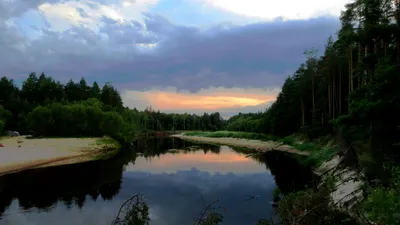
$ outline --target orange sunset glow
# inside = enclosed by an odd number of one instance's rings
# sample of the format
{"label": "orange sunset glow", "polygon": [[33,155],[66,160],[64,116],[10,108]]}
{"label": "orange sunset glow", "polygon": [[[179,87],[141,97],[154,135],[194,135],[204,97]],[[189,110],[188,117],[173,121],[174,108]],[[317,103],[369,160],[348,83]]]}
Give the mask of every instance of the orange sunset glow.
{"label": "orange sunset glow", "polygon": [[198,109],[209,110],[213,110],[235,108],[260,105],[276,100],[277,90],[271,90],[267,91],[260,89],[245,89],[233,88],[229,89],[215,88],[212,88],[195,93],[168,91],[164,91],[158,90],[141,92],[133,91],[126,91],[124,94],[124,101],[133,102],[137,99],[148,102],[146,103],[156,108],[162,110],[175,110],[179,109],[186,110]]}

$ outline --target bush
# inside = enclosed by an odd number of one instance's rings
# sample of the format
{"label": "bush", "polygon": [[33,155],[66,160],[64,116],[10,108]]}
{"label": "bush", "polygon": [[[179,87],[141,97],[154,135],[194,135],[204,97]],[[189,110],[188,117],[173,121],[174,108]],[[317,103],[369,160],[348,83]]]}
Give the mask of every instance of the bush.
{"label": "bush", "polygon": [[400,167],[392,167],[388,169],[386,168],[388,174],[390,174],[390,184],[384,188],[384,186],[376,187],[368,196],[362,206],[362,208],[367,214],[369,219],[373,221],[378,224],[393,225],[400,224]]}
{"label": "bush", "polygon": [[27,115],[29,129],[33,131],[34,135],[39,136],[96,136],[98,137],[107,135],[115,139],[124,144],[130,141],[133,137],[135,135],[136,127],[133,123],[132,114],[127,113],[123,113],[124,117],[119,113],[115,111],[104,111],[102,103],[95,99],[88,99],[90,100],[64,105],[60,103],[49,104],[44,107],[40,105]]}
{"label": "bush", "polygon": [[281,224],[301,225],[317,225],[336,224],[351,225],[358,224],[346,214],[342,212],[329,207],[331,187],[327,186],[319,188],[317,192],[311,189],[306,190],[289,194],[279,201],[277,211],[281,220]]}
{"label": "bush", "polygon": [[3,134],[5,125],[4,121],[0,120],[0,136]]}
{"label": "bush", "polygon": [[392,225],[396,225],[400,224],[400,196],[399,191],[391,188],[386,189],[381,187],[376,189],[368,196],[367,200],[364,204],[364,208],[368,215],[369,219],[370,219],[378,224]]}
{"label": "bush", "polygon": [[273,198],[274,202],[276,202],[280,200],[280,195],[281,193],[279,188],[278,187],[274,189],[273,194]]}

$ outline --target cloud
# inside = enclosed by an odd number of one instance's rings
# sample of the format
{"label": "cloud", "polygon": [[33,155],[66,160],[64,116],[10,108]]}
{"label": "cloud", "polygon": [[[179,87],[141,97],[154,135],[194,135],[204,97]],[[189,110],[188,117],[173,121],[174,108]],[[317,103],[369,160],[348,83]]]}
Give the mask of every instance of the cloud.
{"label": "cloud", "polygon": [[270,1],[266,0],[249,0],[245,1],[239,0],[196,0],[202,2],[207,5],[229,11],[238,14],[251,17],[256,17],[268,20],[273,20],[277,18],[280,18],[288,20],[313,18],[323,16],[339,16],[345,5],[351,1],[349,0],[306,0],[302,1],[292,0]]}
{"label": "cloud", "polygon": [[[272,199],[272,192],[276,187],[273,178],[263,165],[259,165],[259,171],[245,174],[225,173],[218,174],[201,171],[197,169],[183,170],[170,174],[163,173],[159,174],[150,174],[146,172],[125,172],[123,186],[116,197],[111,201],[106,201],[99,199],[95,202],[86,195],[84,208],[80,209],[74,205],[71,209],[67,209],[63,204],[56,204],[50,210],[30,209],[29,213],[20,213],[20,208],[16,200],[11,204],[5,213],[5,217],[1,220],[1,224],[7,225],[38,224],[48,225],[53,224],[65,225],[74,224],[78,225],[91,224],[106,225],[112,223],[119,208],[132,194],[139,193],[143,194],[148,205],[151,223],[155,225],[176,224],[190,224],[203,207],[202,197],[207,204],[219,198],[219,202],[214,206],[228,208],[224,213],[224,221],[233,225],[251,224],[264,215],[273,216]],[[251,195],[261,195],[260,198],[246,201]]]}
{"label": "cloud", "polygon": [[223,117],[228,117],[241,111],[246,111],[251,112],[258,111],[262,111],[275,100],[280,89],[278,88],[273,89],[251,88],[237,88],[211,87],[206,89],[202,89],[197,92],[179,91],[173,87],[160,89],[155,88],[145,91],[140,91],[126,90],[122,92],[122,97],[126,106],[143,110],[148,106],[152,106],[152,108],[166,112],[180,112],[184,111],[190,113],[201,114],[205,112],[212,112],[219,111]]}
{"label": "cloud", "polygon": [[[13,1],[8,2],[0,0],[0,65],[3,75],[13,78],[19,82],[32,71],[42,72],[64,82],[71,78],[77,80],[83,77],[89,82],[97,81],[103,83],[110,81],[123,92],[126,105],[134,105],[139,108],[145,104],[150,104],[157,108],[171,111],[176,110],[222,110],[228,115],[232,109],[257,110],[262,106],[270,104],[284,80],[304,60],[303,51],[309,47],[323,48],[329,35],[334,33],[339,27],[340,23],[337,19],[329,17],[289,21],[275,20],[242,24],[216,22],[211,26],[194,26],[182,20],[179,24],[151,10],[161,2],[154,0],[111,0],[93,1],[89,0]],[[243,102],[235,97],[237,88],[252,91],[258,88],[274,90],[273,94],[267,91],[262,98],[249,97],[242,93]],[[203,90],[214,91],[213,87],[224,88],[230,91],[224,96],[212,96]],[[255,1],[242,7],[239,2],[232,2],[233,9],[252,7],[263,8],[260,2]],[[285,16],[278,10],[282,1],[267,7],[266,15],[276,15],[267,13],[274,8],[278,15]],[[221,8],[227,7],[224,1],[214,1],[213,4]],[[177,89],[171,92],[158,87],[173,87]],[[206,2],[205,6],[201,6],[199,0],[192,0],[202,8],[212,3]]]}

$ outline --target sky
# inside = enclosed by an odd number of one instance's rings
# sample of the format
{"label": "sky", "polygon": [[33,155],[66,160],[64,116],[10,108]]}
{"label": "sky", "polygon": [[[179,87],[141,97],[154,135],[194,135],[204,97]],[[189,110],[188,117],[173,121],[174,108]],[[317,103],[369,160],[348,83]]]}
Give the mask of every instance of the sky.
{"label": "sky", "polygon": [[143,109],[151,105],[154,109],[166,112],[179,112],[198,113],[219,111],[223,117],[228,117],[240,112],[251,112],[264,111],[276,98],[284,81],[306,59],[303,55],[304,50],[314,47],[322,52],[329,36],[334,35],[340,26],[339,16],[343,6],[351,0],[245,0],[71,0],[0,0],[0,75],[12,78],[17,84],[22,82],[30,72],[43,73],[65,83],[70,79],[77,81],[83,76],[89,84],[95,81],[101,84],[111,82],[120,92],[125,105],[132,108]]}

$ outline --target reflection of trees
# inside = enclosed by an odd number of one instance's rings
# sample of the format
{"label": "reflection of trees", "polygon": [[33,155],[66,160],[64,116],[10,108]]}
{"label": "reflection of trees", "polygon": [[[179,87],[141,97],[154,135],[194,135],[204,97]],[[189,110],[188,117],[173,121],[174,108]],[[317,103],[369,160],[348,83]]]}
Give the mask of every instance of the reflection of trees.
{"label": "reflection of trees", "polygon": [[48,209],[60,200],[68,207],[74,204],[81,208],[84,206],[86,199],[90,198],[95,200],[100,196],[105,200],[110,200],[117,195],[120,189],[123,170],[123,166],[127,164],[130,160],[132,155],[132,151],[122,151],[122,153],[114,158],[109,160],[97,161],[54,167],[37,169],[4,176],[0,177],[0,217],[11,203],[13,199],[18,199],[20,207],[26,210],[35,207],[44,210]]}
{"label": "reflection of trees", "polygon": [[[190,152],[202,150],[205,153],[212,152],[210,153],[219,154],[220,152],[220,146],[216,145],[205,144],[201,144],[187,141],[177,138],[151,138],[145,139],[138,140],[133,143],[135,151],[139,153],[142,153],[145,158],[151,157],[150,158],[154,157],[159,156],[166,153],[175,154],[184,154]],[[174,152],[169,150],[183,150]]]}
{"label": "reflection of trees", "polygon": [[302,189],[306,186],[311,184],[313,176],[311,168],[307,167],[301,165],[296,158],[288,153],[281,152],[275,151],[267,152],[261,156],[266,164],[266,168],[269,169],[274,176],[275,177],[275,181],[282,193],[286,194],[287,193]]}
{"label": "reflection of trees", "polygon": [[[288,153],[272,151],[262,154],[253,154],[249,157],[263,165],[274,175],[275,182],[283,193],[288,193],[303,188],[307,185],[309,185],[312,179],[312,173],[311,169],[300,165],[297,159]],[[187,154],[191,152],[201,150],[206,154],[210,152],[216,154],[220,154],[220,146],[217,145],[203,144],[191,142],[176,138],[168,138],[158,139],[155,138],[151,139],[143,139],[135,142],[135,151],[143,153],[143,157],[150,158],[157,157],[168,152],[170,154]],[[241,155],[249,155],[252,151],[246,148],[234,147],[230,147]],[[181,151],[168,151],[172,149],[179,150]]]}
{"label": "reflection of trees", "polygon": [[[297,159],[292,155],[288,153],[276,151],[270,151],[265,153],[259,154],[251,154],[249,157],[256,161],[260,163],[265,164],[266,168],[274,175],[275,181],[282,193],[287,193],[292,192],[296,190],[302,189],[306,186],[311,184],[313,174],[311,168],[307,167],[301,165]],[[249,150],[242,148],[232,147],[236,152],[243,154],[249,154]]]}

